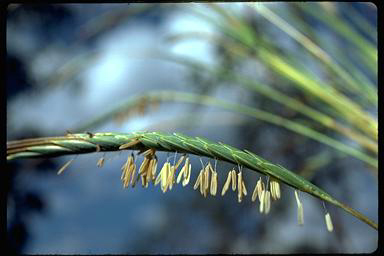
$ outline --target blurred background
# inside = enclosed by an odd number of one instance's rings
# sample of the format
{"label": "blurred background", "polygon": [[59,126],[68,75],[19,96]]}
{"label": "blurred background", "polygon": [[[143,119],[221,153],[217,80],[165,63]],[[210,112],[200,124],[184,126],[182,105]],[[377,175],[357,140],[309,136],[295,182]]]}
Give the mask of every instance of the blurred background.
{"label": "blurred background", "polygon": [[[61,136],[68,132],[128,132],[144,130],[150,131],[179,132],[192,136],[199,136],[249,150],[276,164],[280,164],[305,177],[337,199],[378,222],[377,147],[377,8],[371,3],[323,3],[194,4],[84,4],[28,5],[12,4],[8,6],[6,38],[7,48],[7,140],[47,136]],[[326,231],[322,201],[302,192],[305,226],[297,225],[297,208],[293,189],[282,184],[282,198],[272,203],[270,215],[260,215],[258,203],[251,203],[250,195],[260,175],[250,170],[243,171],[249,196],[239,204],[235,193],[229,190],[225,196],[203,197],[192,188],[201,165],[198,157],[191,155],[192,169],[191,183],[187,187],[177,186],[163,195],[159,186],[123,188],[120,179],[120,169],[130,152],[106,153],[106,161],[102,169],[95,164],[103,154],[79,155],[61,176],[56,175],[57,170],[72,157],[20,160],[8,162],[7,231],[7,246],[15,253],[129,253],[133,254],[218,253],[358,253],[375,251],[378,244],[378,232],[340,209],[326,205],[333,219],[334,233]],[[220,192],[228,172],[235,166],[222,162],[217,162]],[[174,154],[158,153],[159,165]]]}

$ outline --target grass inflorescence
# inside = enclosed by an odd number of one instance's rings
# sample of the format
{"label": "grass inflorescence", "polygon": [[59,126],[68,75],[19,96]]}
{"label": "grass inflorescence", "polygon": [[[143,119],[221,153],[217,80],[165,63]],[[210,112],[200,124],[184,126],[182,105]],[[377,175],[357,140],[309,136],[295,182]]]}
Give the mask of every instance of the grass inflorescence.
{"label": "grass inflorescence", "polygon": [[[231,185],[234,192],[237,188],[238,202],[242,202],[243,198],[248,194],[242,171],[244,167],[262,174],[268,178],[265,185],[261,178],[257,182],[252,194],[252,201],[259,199],[260,204],[259,209],[261,213],[269,214],[271,206],[271,199],[276,200],[281,198],[279,182],[287,184],[295,189],[295,195],[298,206],[298,216],[299,224],[303,224],[303,206],[299,199],[297,190],[303,191],[341,208],[373,227],[377,230],[377,224],[357,211],[339,202],[323,190],[302,177],[279,165],[274,164],[247,150],[241,150],[223,143],[216,143],[201,137],[191,137],[177,133],[167,134],[156,132],[135,132],[131,133],[100,133],[68,134],[62,137],[49,137],[7,142],[7,160],[29,157],[46,157],[97,152],[129,150],[139,150],[138,155],[142,154],[144,158],[137,172],[136,162],[137,158],[132,153],[121,168],[122,172],[121,179],[125,188],[131,185],[133,188],[140,178],[143,187],[147,187],[151,182],[155,185],[161,183],[161,188],[164,193],[172,189],[175,183],[182,182],[183,186],[187,185],[190,180],[192,167],[189,160],[188,154],[211,158],[215,160],[214,168],[210,162],[205,164],[201,161],[202,167],[193,188],[199,188],[201,194],[206,198],[208,194],[215,196],[219,188],[217,176],[216,161],[219,160],[231,163],[238,167],[237,173],[234,168],[229,172],[225,183],[222,188],[221,195],[224,195]],[[158,162],[155,151],[175,152],[175,157],[173,163],[168,158],[157,175]],[[60,173],[74,160],[72,159],[60,169]],[[103,164],[103,157],[96,163],[100,168]],[[326,217],[328,230],[330,229],[330,216]],[[176,163],[176,153],[182,154]],[[179,168],[184,161],[184,165],[179,172]]]}

